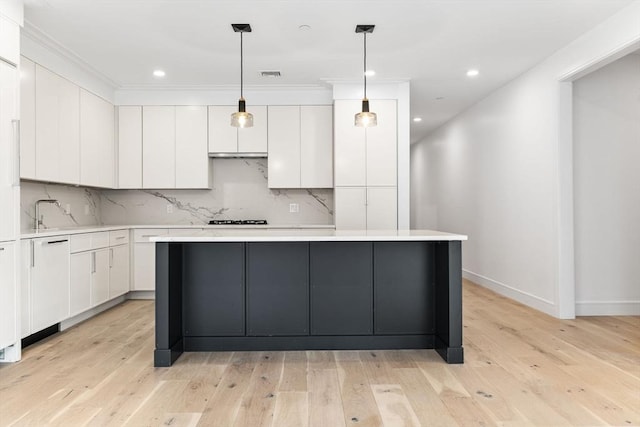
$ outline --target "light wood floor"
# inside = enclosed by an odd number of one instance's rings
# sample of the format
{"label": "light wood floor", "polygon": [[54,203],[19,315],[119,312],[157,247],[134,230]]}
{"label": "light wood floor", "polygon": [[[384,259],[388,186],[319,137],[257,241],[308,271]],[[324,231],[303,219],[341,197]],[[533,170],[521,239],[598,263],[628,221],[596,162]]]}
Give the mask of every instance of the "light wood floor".
{"label": "light wood floor", "polygon": [[349,351],[186,353],[172,368],[152,368],[154,306],[152,301],[130,301],[69,330],[25,350],[22,362],[0,368],[0,425],[123,426],[304,426],[490,426],[640,425],[640,317],[581,318],[573,321],[560,321],[510,301],[467,281],[464,286],[464,327],[465,365],[446,365],[433,350],[392,351]]}

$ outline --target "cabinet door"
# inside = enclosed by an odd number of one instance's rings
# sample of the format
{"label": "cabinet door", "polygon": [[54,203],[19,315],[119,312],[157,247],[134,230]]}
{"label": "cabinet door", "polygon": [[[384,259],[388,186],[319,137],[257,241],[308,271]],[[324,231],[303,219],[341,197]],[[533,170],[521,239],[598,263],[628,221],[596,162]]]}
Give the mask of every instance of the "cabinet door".
{"label": "cabinet door", "polygon": [[[300,113],[300,188],[333,188],[333,106],[300,106]],[[269,148],[271,151],[271,138],[269,138]],[[271,174],[271,168],[268,173]]]}
{"label": "cabinet door", "polygon": [[380,229],[389,229],[393,230],[397,229],[397,191],[396,187],[367,187],[367,213],[366,228],[371,230]]}
{"label": "cabinet door", "polygon": [[366,156],[365,129],[354,126],[354,117],[356,113],[360,112],[361,106],[361,101],[353,100],[339,100],[335,102],[334,113],[334,139],[335,143],[334,150],[334,168],[335,186],[362,186],[366,185]]}
{"label": "cabinet door", "polygon": [[279,242],[275,243],[247,243],[247,336],[282,336],[309,335],[309,273],[308,268],[309,246],[308,242],[296,242],[290,243]]}
{"label": "cabinet door", "polygon": [[20,68],[20,173],[22,178],[27,179],[36,179],[36,120],[35,122],[36,110],[35,77],[35,63],[24,57],[21,57]]}
{"label": "cabinet door", "polygon": [[374,278],[375,334],[433,334],[435,330],[435,289],[433,285],[435,278],[435,259],[434,242],[373,242],[375,272]]}
{"label": "cabinet door", "polygon": [[109,295],[109,298],[113,298],[124,294],[128,292],[130,287],[129,280],[130,266],[129,245],[119,245],[109,249],[110,253]]}
{"label": "cabinet door", "polygon": [[245,336],[245,295],[244,288],[245,266],[245,252],[244,243],[226,243],[189,243],[183,245],[184,261],[182,290],[183,306],[190,309],[183,311],[183,326],[185,336]]}
{"label": "cabinet door", "polygon": [[155,291],[155,243],[135,243],[134,248],[134,262],[133,266],[134,272],[134,282],[132,286],[132,290],[139,291]]}
{"label": "cabinet door", "polygon": [[267,143],[268,139],[267,130],[268,128],[267,121],[268,123],[267,106],[247,106],[247,111],[253,114],[254,118],[253,127],[247,128],[238,128],[238,146],[237,151],[240,153],[263,153],[266,157],[268,149]]}
{"label": "cabinet door", "polygon": [[[63,78],[58,77],[58,107],[57,111],[59,124],[58,126],[59,134],[58,147],[59,165],[58,178],[59,182],[73,184],[80,184],[81,176],[80,163],[81,159],[80,140],[80,87]],[[101,162],[107,162],[109,159],[102,157]],[[38,115],[37,120],[41,120]]]}
{"label": "cabinet door", "polygon": [[181,106],[176,108],[176,117],[175,182],[176,188],[195,189],[209,187],[209,163],[207,143],[207,108],[200,106]]}
{"label": "cabinet door", "polygon": [[32,267],[34,259],[34,239],[29,239],[20,241],[19,271],[20,289],[20,338],[24,338],[28,336],[33,332],[31,310],[32,305],[31,284],[33,268]]}
{"label": "cabinet door", "polygon": [[311,242],[310,247],[311,323],[311,335],[368,335],[373,333],[373,279],[372,242]]}
{"label": "cabinet door", "polygon": [[366,128],[366,156],[367,186],[397,186],[397,125],[396,100],[373,100],[369,102],[371,110],[376,112],[378,116],[378,125],[375,127]]}
{"label": "cabinet door", "polygon": [[36,107],[36,125],[35,132],[37,148],[35,152],[36,156],[36,178],[45,181],[59,182],[59,170],[60,166],[59,151],[59,118],[58,85],[60,77],[36,64],[35,68],[36,92],[35,109]]}
{"label": "cabinet door", "polygon": [[18,341],[17,306],[18,306],[16,272],[15,255],[15,247],[14,243],[0,243],[0,294],[2,297],[0,299],[0,349],[4,348]]}
{"label": "cabinet door", "polygon": [[91,285],[92,263],[92,252],[75,253],[70,255],[70,315],[73,316],[83,312],[91,307]]}
{"label": "cabinet door", "polygon": [[269,106],[268,111],[268,188],[301,188],[301,160],[300,153],[301,147],[300,106]]}
{"label": "cabinet door", "polygon": [[143,106],[143,189],[160,189],[175,188],[175,106]]}
{"label": "cabinet door", "polygon": [[113,105],[99,97],[83,89],[81,93],[81,121],[80,125],[82,144],[82,155],[81,182],[85,185],[110,188],[114,187],[114,116]]}
{"label": "cabinet door", "polygon": [[34,254],[30,275],[32,327],[32,332],[36,332],[56,324],[69,316],[69,244],[67,236],[45,239],[34,239]]}
{"label": "cabinet door", "polygon": [[336,229],[354,229],[363,230],[367,228],[366,187],[338,187],[334,189],[335,211],[335,221]]}
{"label": "cabinet door", "polygon": [[209,153],[237,153],[238,149],[238,135],[237,128],[231,126],[231,114],[236,111],[237,106],[208,106],[208,117],[209,137],[208,139]]}
{"label": "cabinet door", "polygon": [[142,189],[142,106],[120,106],[118,109],[118,188],[125,189]]}
{"label": "cabinet door", "polygon": [[18,74],[16,68],[0,60],[0,207],[0,241],[13,239],[16,237],[19,207],[17,203],[18,189],[13,187],[18,180],[16,176],[17,142],[16,128],[13,120],[18,119]]}
{"label": "cabinet door", "polygon": [[95,306],[101,304],[109,299],[109,265],[110,259],[109,254],[109,250],[107,248],[91,252],[93,258],[92,262],[91,287],[91,306]]}

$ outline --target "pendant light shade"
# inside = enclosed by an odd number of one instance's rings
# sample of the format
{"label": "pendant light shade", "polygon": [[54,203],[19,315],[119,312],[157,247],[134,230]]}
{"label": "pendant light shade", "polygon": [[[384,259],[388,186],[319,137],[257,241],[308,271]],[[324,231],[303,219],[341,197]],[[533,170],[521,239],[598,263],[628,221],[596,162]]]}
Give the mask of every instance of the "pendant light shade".
{"label": "pendant light shade", "polygon": [[366,37],[367,33],[372,33],[376,25],[356,25],[356,33],[363,33],[364,39],[364,67],[363,71],[364,83],[364,96],[362,102],[362,112],[355,114],[355,126],[360,127],[370,127],[377,126],[377,115],[369,110],[369,101],[367,98],[366,90],[367,84],[367,73],[366,60],[367,56],[366,43]]}
{"label": "pendant light shade", "polygon": [[238,104],[238,112],[233,113],[231,116],[231,126],[240,128],[253,127],[253,114],[246,112],[246,107],[245,100],[243,96],[243,33],[252,31],[249,24],[232,24],[233,31],[240,33],[240,98]]}

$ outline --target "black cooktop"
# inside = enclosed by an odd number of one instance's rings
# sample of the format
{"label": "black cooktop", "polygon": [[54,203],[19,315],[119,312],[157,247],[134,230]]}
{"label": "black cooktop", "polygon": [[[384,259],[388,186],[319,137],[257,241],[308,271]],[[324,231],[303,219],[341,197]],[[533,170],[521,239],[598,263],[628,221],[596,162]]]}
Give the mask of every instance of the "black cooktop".
{"label": "black cooktop", "polygon": [[211,225],[267,225],[267,221],[263,219],[257,220],[238,220],[224,219],[219,220],[210,220],[209,223]]}

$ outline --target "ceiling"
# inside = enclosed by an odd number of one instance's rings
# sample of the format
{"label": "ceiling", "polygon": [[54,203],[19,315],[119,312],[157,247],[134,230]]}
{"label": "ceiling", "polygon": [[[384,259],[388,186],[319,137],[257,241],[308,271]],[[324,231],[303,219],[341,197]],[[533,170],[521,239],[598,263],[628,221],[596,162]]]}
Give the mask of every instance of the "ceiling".
{"label": "ceiling", "polygon": [[[525,71],[635,0],[198,0],[25,0],[26,28],[43,33],[58,43],[118,88],[156,87],[160,88],[239,87],[239,37],[231,28],[231,23],[250,23],[254,31],[244,36],[245,86],[327,86],[327,80],[360,80],[362,75],[362,35],[354,33],[356,24],[376,24],[375,32],[367,37],[368,67],[377,73],[368,82],[409,80],[411,85],[411,115],[423,117],[422,123],[411,123],[411,142],[416,141],[463,110]],[[283,76],[278,79],[259,77],[260,70],[280,70]],[[167,74],[162,80],[152,76],[152,70],[162,68]],[[475,78],[466,77],[466,70],[477,68],[481,73]],[[300,30],[306,24],[310,29]]]}

